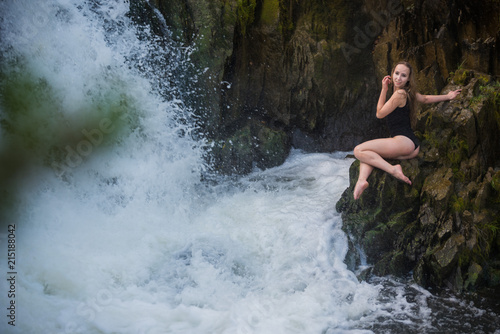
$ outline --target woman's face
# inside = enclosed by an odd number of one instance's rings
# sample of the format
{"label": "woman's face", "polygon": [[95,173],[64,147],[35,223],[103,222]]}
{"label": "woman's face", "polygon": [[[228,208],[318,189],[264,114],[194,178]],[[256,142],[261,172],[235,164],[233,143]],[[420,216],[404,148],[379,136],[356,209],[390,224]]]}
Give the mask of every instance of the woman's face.
{"label": "woman's face", "polygon": [[408,81],[409,80],[410,70],[408,67],[403,64],[398,64],[395,68],[393,72],[392,78],[394,85],[396,89],[404,88]]}

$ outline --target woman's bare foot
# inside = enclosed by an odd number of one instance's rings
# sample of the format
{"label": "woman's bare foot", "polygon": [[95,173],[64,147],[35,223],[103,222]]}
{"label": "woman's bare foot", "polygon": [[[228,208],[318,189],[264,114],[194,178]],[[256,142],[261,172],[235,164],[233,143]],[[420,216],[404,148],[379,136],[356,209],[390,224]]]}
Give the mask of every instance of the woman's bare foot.
{"label": "woman's bare foot", "polygon": [[369,185],[369,183],[365,180],[363,181],[357,181],[356,185],[355,186],[353,195],[355,200],[359,199],[361,195],[364,191]]}
{"label": "woman's bare foot", "polygon": [[409,178],[404,175],[401,165],[394,165],[393,168],[394,166],[393,172],[390,174],[392,175],[398,179],[410,185],[412,184],[412,183]]}

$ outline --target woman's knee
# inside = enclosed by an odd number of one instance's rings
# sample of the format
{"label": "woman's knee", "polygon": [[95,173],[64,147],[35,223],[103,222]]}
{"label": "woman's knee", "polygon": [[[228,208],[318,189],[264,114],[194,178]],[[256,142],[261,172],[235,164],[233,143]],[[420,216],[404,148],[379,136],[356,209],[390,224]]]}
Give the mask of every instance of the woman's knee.
{"label": "woman's knee", "polygon": [[361,144],[355,147],[353,152],[355,157],[359,159],[360,154],[361,156],[362,150]]}

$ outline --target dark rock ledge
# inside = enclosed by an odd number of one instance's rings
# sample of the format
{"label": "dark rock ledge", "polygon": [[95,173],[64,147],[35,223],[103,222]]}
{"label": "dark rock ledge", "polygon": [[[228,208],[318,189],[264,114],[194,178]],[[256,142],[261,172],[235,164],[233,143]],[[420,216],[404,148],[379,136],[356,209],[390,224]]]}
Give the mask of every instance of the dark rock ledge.
{"label": "dark rock ledge", "polygon": [[418,158],[401,162],[403,169],[413,182],[411,187],[376,169],[369,179],[370,185],[359,201],[354,201],[352,193],[358,175],[359,161],[354,162],[350,169],[350,185],[336,205],[343,218],[343,228],[348,235],[351,247],[346,261],[353,270],[360,264],[360,257],[356,250],[360,247],[365,251],[371,272],[377,275],[407,276],[411,272],[415,281],[422,286],[448,288],[457,291],[479,291],[498,294],[500,288],[500,84],[491,77],[477,72],[461,69],[452,75],[452,79],[442,93],[461,87],[463,91],[459,99],[449,102],[442,102],[420,112],[415,131],[422,141],[422,148]]}

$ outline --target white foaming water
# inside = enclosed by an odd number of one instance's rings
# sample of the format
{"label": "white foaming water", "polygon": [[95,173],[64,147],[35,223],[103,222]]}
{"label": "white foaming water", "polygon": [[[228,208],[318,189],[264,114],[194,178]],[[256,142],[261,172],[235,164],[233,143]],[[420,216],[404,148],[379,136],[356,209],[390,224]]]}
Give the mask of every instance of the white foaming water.
{"label": "white foaming water", "polygon": [[[32,166],[17,186],[16,205],[9,209],[10,224],[16,224],[16,311],[15,328],[2,319],[0,326],[8,332],[28,333],[320,333],[330,327],[348,329],[351,323],[372,309],[377,290],[368,284],[359,282],[342,261],[346,252],[346,242],[334,205],[345,185],[349,162],[330,155],[294,155],[284,166],[239,180],[237,186],[226,180],[214,188],[200,183],[202,142],[191,139],[189,125],[176,120],[189,118],[189,114],[178,100],[163,98],[140,71],[136,70],[153,47],[138,39],[135,28],[127,17],[128,3],[109,1],[94,3],[70,1],[42,1],[35,3],[31,0],[2,3],[4,41],[2,46],[5,62],[23,64],[21,69],[3,69],[13,78],[22,77],[36,87],[25,94],[31,94],[42,86],[51,88],[36,96],[51,122],[63,125],[97,115],[100,120],[92,135],[67,144],[62,160]],[[118,117],[129,127],[109,144],[101,144],[101,137],[118,126],[107,109],[123,105],[127,107]],[[49,125],[40,124],[41,131],[51,129]],[[2,244],[7,238],[2,230]],[[8,290],[3,281],[2,291]]]}
{"label": "white foaming water", "polygon": [[[182,202],[169,193],[147,201],[144,196],[159,180],[152,172],[150,178],[130,172],[112,171],[121,180],[112,185],[103,185],[101,181],[83,175],[69,185],[45,176],[42,185],[24,196],[26,208],[18,224],[19,292],[19,315],[17,327],[22,333],[52,332],[63,333],[320,333],[328,328],[347,329],[358,319],[375,309],[376,288],[358,281],[342,261],[346,251],[346,239],[340,228],[340,219],[332,207],[346,183],[348,162],[328,155],[295,155],[282,167],[253,175],[240,181],[240,187],[215,197],[199,196],[200,204]],[[159,199],[178,201],[179,208],[175,211]],[[137,168],[158,169],[156,163],[134,164]],[[116,200],[117,192],[127,199],[126,203]]]}
{"label": "white foaming water", "polygon": [[[35,131],[39,142],[51,142],[54,125],[92,134],[71,141],[72,136],[62,136],[64,152],[58,160],[47,151],[29,151],[30,155],[42,154],[17,182],[13,202],[2,214],[10,220],[2,225],[15,224],[16,256],[15,298],[6,300],[7,282],[4,278],[0,290],[3,314],[12,299],[16,306],[15,327],[4,314],[0,319],[0,332],[5,333],[225,333],[229,334],[304,333],[367,333],[380,318],[388,325],[409,323],[416,330],[432,328],[428,304],[429,294],[423,290],[416,294],[419,301],[408,304],[400,285],[390,297],[380,294],[381,284],[360,283],[343,262],[347,249],[347,242],[334,206],[347,184],[348,169],[351,161],[340,154],[305,154],[294,152],[283,166],[234,180],[219,179],[216,186],[201,182],[203,140],[193,140],[189,111],[177,97],[182,95],[173,85],[167,95],[157,87],[159,70],[150,60],[159,47],[142,37],[126,15],[130,5],[124,1],[20,0],[0,2],[2,42],[3,72],[9,74],[8,85],[18,87],[34,109],[30,117],[38,117]],[[180,50],[170,47],[162,59],[176,59],[165,70],[171,76],[184,58]],[[1,231],[1,249],[6,249],[7,231]],[[89,117],[98,118],[92,127],[82,121]],[[7,273],[7,260],[2,256],[2,272]],[[390,320],[393,310],[397,310],[398,320]],[[113,136],[106,144],[102,137],[106,134]],[[1,135],[7,138],[9,131],[2,129]],[[6,115],[13,111],[1,110],[2,118]]]}

